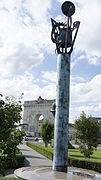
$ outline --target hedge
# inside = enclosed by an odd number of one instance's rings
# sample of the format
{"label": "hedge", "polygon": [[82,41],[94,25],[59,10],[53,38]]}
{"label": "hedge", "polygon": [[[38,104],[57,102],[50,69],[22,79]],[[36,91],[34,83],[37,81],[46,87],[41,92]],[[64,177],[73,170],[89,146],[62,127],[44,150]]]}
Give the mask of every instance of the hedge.
{"label": "hedge", "polygon": [[53,160],[53,151],[50,150],[50,148],[47,148],[43,146],[41,146],[37,144],[31,143],[33,142],[28,141],[26,144],[30,147],[38,152],[46,157],[51,160]]}
{"label": "hedge", "polygon": [[[14,162],[10,161],[6,161],[6,167],[7,169],[12,168],[19,168],[24,166],[24,164],[25,156],[21,154],[17,154],[16,156],[16,160]],[[3,162],[1,156],[0,157],[0,162],[2,162],[0,165],[1,166],[3,166]]]}
{"label": "hedge", "polygon": [[21,154],[17,154],[19,155],[16,155],[16,159],[15,162],[7,162],[7,169],[10,168],[19,168],[24,166],[25,156]]}
{"label": "hedge", "polygon": [[[70,166],[86,169],[93,170],[98,172],[101,173],[101,163],[99,162],[95,162],[88,160],[82,160],[76,159],[69,157],[68,158],[68,165]],[[33,143],[29,141],[29,142],[26,143],[27,145],[38,152],[51,160],[53,160],[53,153],[52,148],[46,148],[40,145],[36,144]]]}
{"label": "hedge", "polygon": [[68,160],[69,167],[70,166],[81,168],[92,170],[96,171],[100,173],[101,173],[101,163],[99,162],[95,162],[88,160],[81,160],[70,158]]}

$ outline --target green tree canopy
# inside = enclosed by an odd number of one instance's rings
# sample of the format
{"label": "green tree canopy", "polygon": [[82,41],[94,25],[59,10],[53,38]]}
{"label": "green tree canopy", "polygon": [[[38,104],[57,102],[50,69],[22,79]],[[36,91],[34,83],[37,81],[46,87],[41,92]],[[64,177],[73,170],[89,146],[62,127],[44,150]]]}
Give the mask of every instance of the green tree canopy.
{"label": "green tree canopy", "polygon": [[53,140],[54,132],[54,124],[52,123],[49,122],[51,121],[46,120],[42,125],[41,135],[44,142],[45,142],[45,145],[47,148],[49,141],[51,141],[52,138]]}
{"label": "green tree canopy", "polygon": [[97,148],[98,142],[98,141],[99,125],[97,121],[91,116],[87,118],[85,112],[83,111],[80,115],[80,116],[75,122],[75,126],[74,124],[75,129],[75,133],[76,141],[78,144],[80,148],[81,153],[83,153],[85,158],[90,158],[90,155],[93,154],[93,150]]}
{"label": "green tree canopy", "polygon": [[13,97],[11,98],[8,97],[4,98],[3,95],[0,94],[0,174],[3,174],[6,168],[7,162],[10,162],[11,164],[15,161],[16,157],[17,150],[18,151],[19,151],[17,147],[22,140],[25,133],[16,128],[16,124],[20,122],[21,118],[21,115],[22,107],[20,99],[18,101],[14,98]]}

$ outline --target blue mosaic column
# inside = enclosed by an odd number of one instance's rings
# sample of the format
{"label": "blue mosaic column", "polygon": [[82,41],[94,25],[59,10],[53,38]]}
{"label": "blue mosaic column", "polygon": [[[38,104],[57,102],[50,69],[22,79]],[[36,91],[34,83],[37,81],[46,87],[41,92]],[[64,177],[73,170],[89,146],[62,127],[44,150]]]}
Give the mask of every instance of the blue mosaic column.
{"label": "blue mosaic column", "polygon": [[57,65],[57,72],[58,76],[57,83],[57,89],[56,106],[55,124],[54,145],[54,149],[53,166],[53,170],[59,171],[62,172],[67,172],[68,160],[68,129],[69,111],[69,98],[70,80],[70,55],[67,53],[61,53],[63,54],[58,54]]}

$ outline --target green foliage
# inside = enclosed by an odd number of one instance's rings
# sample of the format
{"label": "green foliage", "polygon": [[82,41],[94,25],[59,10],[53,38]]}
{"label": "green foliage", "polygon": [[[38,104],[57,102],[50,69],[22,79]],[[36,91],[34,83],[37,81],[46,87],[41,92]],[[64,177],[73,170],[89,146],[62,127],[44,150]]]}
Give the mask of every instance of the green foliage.
{"label": "green foliage", "polygon": [[74,126],[76,131],[75,134],[76,139],[76,143],[78,143],[81,153],[83,153],[85,158],[91,158],[89,157],[93,154],[94,148],[95,150],[98,144],[98,141],[99,127],[97,120],[96,122],[94,118],[90,116],[91,117],[87,118],[85,112],[83,112],[79,115],[81,116],[75,121],[75,125]]}
{"label": "green foliage", "polygon": [[77,167],[80,168],[87,169],[99,172],[100,174],[101,172],[101,163],[97,162],[93,162],[88,160],[83,160],[70,158],[68,160],[69,166]]}
{"label": "green foliage", "polygon": [[16,157],[15,161],[10,162],[12,161],[9,159],[9,161],[7,163],[7,169],[12,168],[19,168],[24,166],[24,163],[25,157],[21,152],[18,154],[16,154]]}
{"label": "green foliage", "polygon": [[21,180],[21,179],[13,177],[0,177],[0,180]]}
{"label": "green foliage", "polygon": [[19,151],[17,147],[22,141],[25,134],[25,132],[20,130],[16,128],[16,124],[20,122],[21,118],[21,115],[22,107],[20,99],[17,101],[13,96],[12,98],[6,97],[4,100],[4,98],[1,94],[0,103],[0,174],[3,174],[4,176],[4,172],[7,167],[7,162],[10,162],[11,164],[15,162],[16,164],[16,155],[18,152]]}
{"label": "green foliage", "polygon": [[0,177],[0,180],[22,180],[20,178],[10,177]]}
{"label": "green foliage", "polygon": [[49,147],[40,146],[39,144],[35,144],[29,141],[28,140],[27,145],[38,152],[51,160],[53,160],[53,148]]}
{"label": "green foliage", "polygon": [[[83,154],[82,154],[78,148],[74,148],[76,149],[69,149],[68,152],[68,156],[71,158],[75,159],[88,161],[89,159],[86,158],[85,160],[85,158]],[[101,150],[99,149],[96,150],[95,149],[93,155],[91,155],[90,161],[95,162],[100,162],[101,164]]]}
{"label": "green foliage", "polygon": [[42,138],[45,143],[45,147],[47,147],[49,142],[51,141],[52,138],[53,140],[54,132],[54,124],[50,123],[48,120],[46,121],[42,124],[42,129],[41,134]]}

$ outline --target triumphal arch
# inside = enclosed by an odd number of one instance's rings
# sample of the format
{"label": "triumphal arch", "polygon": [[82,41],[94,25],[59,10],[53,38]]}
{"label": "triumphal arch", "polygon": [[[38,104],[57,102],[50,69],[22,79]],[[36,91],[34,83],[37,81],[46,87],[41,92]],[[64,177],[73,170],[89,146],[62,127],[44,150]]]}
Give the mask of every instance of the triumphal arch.
{"label": "triumphal arch", "polygon": [[41,98],[41,96],[39,96],[37,100],[31,101],[25,101],[24,104],[23,121],[23,126],[27,133],[31,134],[35,136],[40,136],[42,123],[46,121],[44,120],[48,120],[54,123],[54,117],[52,113],[50,111],[52,108],[52,104],[56,101],[53,99],[54,100],[49,100]]}

